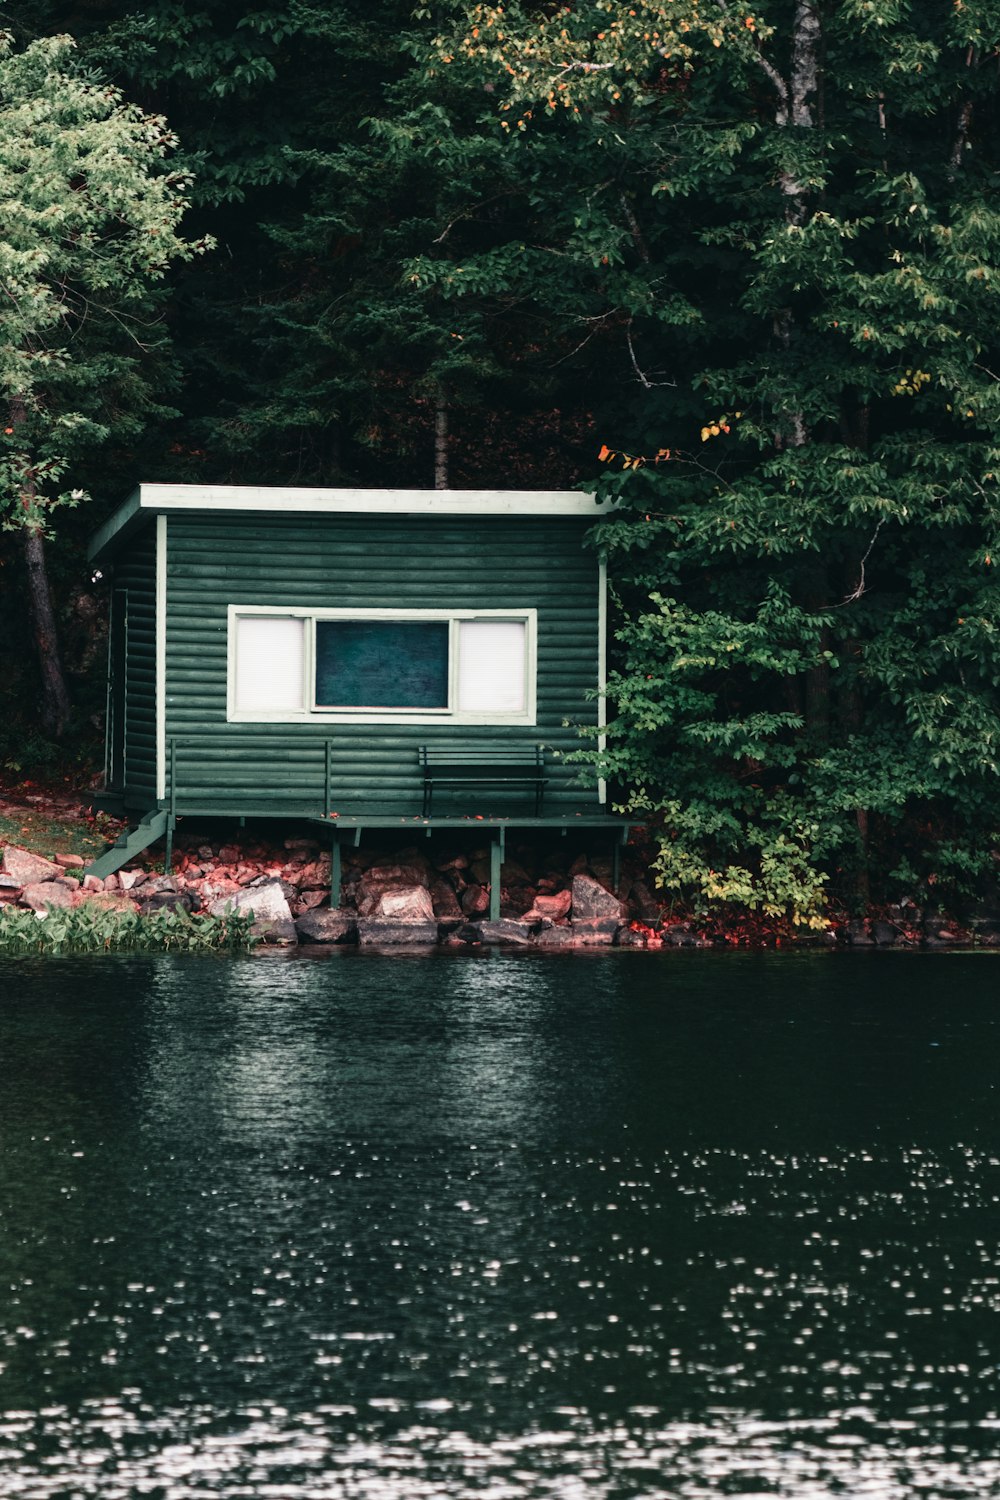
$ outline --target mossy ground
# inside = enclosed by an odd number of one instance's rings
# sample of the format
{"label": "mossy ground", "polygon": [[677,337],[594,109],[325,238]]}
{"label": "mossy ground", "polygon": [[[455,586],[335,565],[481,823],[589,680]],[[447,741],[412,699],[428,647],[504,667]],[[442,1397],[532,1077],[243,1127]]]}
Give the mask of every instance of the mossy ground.
{"label": "mossy ground", "polygon": [[91,811],[85,793],[69,784],[64,786],[47,786],[31,781],[11,782],[0,782],[0,849],[9,842],[50,859],[59,854],[75,854],[89,860],[97,857],[118,836],[123,824],[103,813]]}

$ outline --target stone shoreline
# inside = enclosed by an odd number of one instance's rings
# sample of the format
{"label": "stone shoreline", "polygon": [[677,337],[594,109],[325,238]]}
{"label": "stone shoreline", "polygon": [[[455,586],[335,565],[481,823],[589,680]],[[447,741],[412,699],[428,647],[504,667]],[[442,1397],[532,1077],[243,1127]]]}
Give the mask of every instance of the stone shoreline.
{"label": "stone shoreline", "polygon": [[[83,875],[84,860],[78,855],[57,855],[53,861],[10,844],[0,856],[0,903],[46,914],[47,909],[78,906],[145,913],[172,908],[223,915],[232,910],[254,913],[254,934],[267,945],[352,944],[367,947],[506,945],[551,950],[616,946],[693,948],[734,947],[734,938],[671,915],[652,889],[640,859],[627,853],[617,889],[612,890],[612,863],[607,853],[517,845],[503,865],[499,921],[489,920],[489,847],[344,849],[340,908],[330,910],[331,858],[315,838],[292,836],[279,845],[211,841],[189,834],[178,838],[174,870],[169,876],[137,863],[103,879]],[[1000,946],[1000,913],[986,914],[962,928],[945,917],[904,905],[875,918],[844,921],[818,933],[771,938],[774,944],[870,947]]]}

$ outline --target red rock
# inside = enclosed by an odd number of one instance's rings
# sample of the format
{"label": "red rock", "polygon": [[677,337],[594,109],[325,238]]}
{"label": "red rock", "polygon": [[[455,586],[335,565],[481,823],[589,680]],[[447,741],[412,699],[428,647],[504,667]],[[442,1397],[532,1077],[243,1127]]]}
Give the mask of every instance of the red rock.
{"label": "red rock", "polygon": [[439,922],[456,921],[462,919],[462,909],[451,885],[446,880],[436,880],[431,884],[430,891],[435,917]]}
{"label": "red rock", "polygon": [[85,891],[103,891],[105,887],[103,879],[99,877],[88,874],[83,877],[81,888]]}
{"label": "red rock", "polygon": [[38,883],[57,878],[62,875],[62,868],[55,863],[14,845],[8,845],[4,850],[0,867],[3,873],[13,876],[23,885]]}
{"label": "red rock", "polygon": [[68,869],[80,869],[84,867],[85,861],[81,856],[74,854],[56,854],[54,857],[55,862],[62,867]]}
{"label": "red rock", "polygon": [[533,905],[524,915],[525,920],[529,922],[547,918],[552,921],[557,921],[566,916],[569,912],[573,896],[569,890],[564,890],[554,894],[544,894],[540,892],[536,897]]}
{"label": "red rock", "polygon": [[328,891],[319,889],[303,890],[297,902],[298,910],[295,915],[299,915],[322,905],[328,898]]}
{"label": "red rock", "polygon": [[21,904],[29,907],[37,912],[44,912],[48,907],[65,908],[74,904],[73,900],[77,884],[56,880],[27,884],[22,891]]}
{"label": "red rock", "polygon": [[476,884],[469,884],[461,895],[461,908],[467,916],[477,916],[488,910],[490,903],[489,893],[483,886]]}
{"label": "red rock", "polygon": [[236,845],[228,844],[219,848],[219,861],[225,864],[232,865],[239,864],[241,857],[241,851]]}
{"label": "red rock", "polygon": [[417,884],[384,885],[373,898],[368,898],[363,907],[359,902],[359,911],[363,917],[377,921],[400,923],[436,923],[430,892],[425,887]]}
{"label": "red rock", "polygon": [[73,905],[103,910],[136,911],[136,903],[127,893],[119,891],[79,893]]}

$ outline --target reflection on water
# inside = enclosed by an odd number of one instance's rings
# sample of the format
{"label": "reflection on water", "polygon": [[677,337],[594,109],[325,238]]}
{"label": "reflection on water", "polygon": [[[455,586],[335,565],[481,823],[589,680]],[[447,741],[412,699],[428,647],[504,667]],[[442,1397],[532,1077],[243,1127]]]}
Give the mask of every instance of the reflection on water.
{"label": "reflection on water", "polygon": [[998,1358],[1000,1151],[996,1115],[997,961],[993,956],[839,955],[776,957],[617,954],[407,958],[334,954],[315,960],[92,959],[0,962],[0,1494],[373,1500],[778,1496],[963,1497],[1000,1492]]}

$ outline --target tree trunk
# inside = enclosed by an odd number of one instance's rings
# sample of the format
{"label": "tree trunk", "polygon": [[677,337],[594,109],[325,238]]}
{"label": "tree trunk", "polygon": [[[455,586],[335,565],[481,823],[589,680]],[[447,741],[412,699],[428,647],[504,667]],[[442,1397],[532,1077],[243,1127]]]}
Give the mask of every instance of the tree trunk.
{"label": "tree trunk", "polygon": [[[43,534],[38,524],[27,517],[23,522],[22,537],[27,577],[29,614],[37,649],[41,683],[40,721],[45,732],[56,738],[61,737],[68,724],[71,706],[60,656],[54,610],[46,563]],[[35,481],[31,470],[25,470],[21,492],[22,509],[30,518],[36,497]],[[10,423],[15,432],[27,421],[27,408],[21,397],[13,397],[9,407]]]}
{"label": "tree trunk", "polygon": [[38,655],[41,683],[40,721],[47,734],[59,739],[65,731],[70,715],[70,701],[61,662],[51,592],[48,579],[42,533],[37,527],[28,525],[23,529],[23,545],[27,573],[29,609]]}
{"label": "tree trunk", "polygon": [[440,490],[446,490],[449,486],[448,455],[448,406],[445,396],[442,391],[437,398],[435,409],[434,448],[434,488]]}

